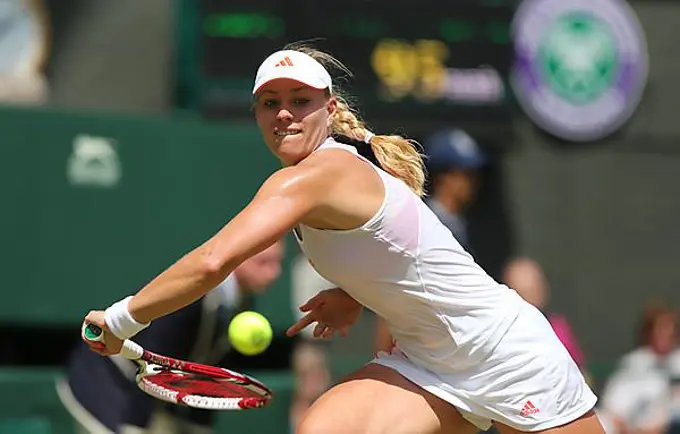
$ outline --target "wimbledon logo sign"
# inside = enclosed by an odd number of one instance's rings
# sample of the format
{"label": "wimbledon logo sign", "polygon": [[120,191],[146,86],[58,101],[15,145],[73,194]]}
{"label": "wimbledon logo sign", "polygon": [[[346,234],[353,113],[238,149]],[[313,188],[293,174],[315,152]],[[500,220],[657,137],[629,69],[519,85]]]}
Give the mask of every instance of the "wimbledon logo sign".
{"label": "wimbledon logo sign", "polygon": [[629,6],[625,2],[617,0],[525,0],[519,8],[513,23],[516,57],[511,79],[518,101],[528,115],[539,127],[556,136],[571,141],[590,141],[600,139],[614,132],[626,122],[636,109],[646,84],[648,68],[648,56],[644,36],[640,25]]}

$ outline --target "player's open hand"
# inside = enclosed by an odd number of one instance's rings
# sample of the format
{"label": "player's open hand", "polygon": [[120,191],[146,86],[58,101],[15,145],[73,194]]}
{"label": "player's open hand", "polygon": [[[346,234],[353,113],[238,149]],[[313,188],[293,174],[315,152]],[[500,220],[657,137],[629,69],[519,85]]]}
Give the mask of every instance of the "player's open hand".
{"label": "player's open hand", "polygon": [[114,334],[110,332],[105,322],[104,311],[90,311],[85,318],[83,327],[83,331],[87,324],[93,324],[101,328],[103,332],[102,339],[95,341],[90,340],[86,338],[81,330],[81,337],[89,346],[91,350],[103,356],[113,355],[119,353],[121,349],[123,341],[117,338]]}
{"label": "player's open hand", "polygon": [[313,335],[318,338],[328,339],[333,337],[335,333],[339,333],[341,337],[346,337],[349,331],[349,327],[356,323],[364,307],[339,287],[326,290],[320,292],[309,300],[299,308],[302,312],[308,313],[287,330],[287,336],[293,336],[312,324],[317,323],[314,329]]}

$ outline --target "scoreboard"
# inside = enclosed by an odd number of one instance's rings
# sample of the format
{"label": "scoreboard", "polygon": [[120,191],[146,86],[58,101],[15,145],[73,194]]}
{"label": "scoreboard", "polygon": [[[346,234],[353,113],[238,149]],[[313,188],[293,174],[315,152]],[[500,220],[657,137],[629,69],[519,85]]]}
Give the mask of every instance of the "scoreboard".
{"label": "scoreboard", "polygon": [[451,2],[436,0],[346,0],[340,2],[310,0],[188,0],[179,13],[180,45],[177,86],[180,90],[178,104],[198,110],[207,117],[232,119],[250,117],[251,91],[254,74],[261,61],[272,52],[289,43],[303,40],[334,55],[355,74],[341,86],[356,98],[358,110],[371,126],[382,132],[401,130],[416,138],[437,128],[449,125],[463,126],[476,135],[507,137],[513,108],[508,79],[513,53],[509,27],[516,7],[510,0],[458,0]]}

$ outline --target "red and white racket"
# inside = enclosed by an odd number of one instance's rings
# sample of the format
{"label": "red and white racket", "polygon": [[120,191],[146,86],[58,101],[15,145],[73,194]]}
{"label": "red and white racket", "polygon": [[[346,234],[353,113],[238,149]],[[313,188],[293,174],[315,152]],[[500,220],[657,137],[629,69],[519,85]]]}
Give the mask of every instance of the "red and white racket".
{"label": "red and white racket", "polygon": [[[176,404],[202,409],[217,410],[238,410],[264,407],[272,397],[272,391],[266,386],[252,377],[222,368],[176,359],[150,352],[131,340],[125,340],[120,355],[139,364],[135,381],[141,390],[158,399]],[[92,324],[84,325],[83,334],[90,341],[103,341],[103,334],[101,328]]]}

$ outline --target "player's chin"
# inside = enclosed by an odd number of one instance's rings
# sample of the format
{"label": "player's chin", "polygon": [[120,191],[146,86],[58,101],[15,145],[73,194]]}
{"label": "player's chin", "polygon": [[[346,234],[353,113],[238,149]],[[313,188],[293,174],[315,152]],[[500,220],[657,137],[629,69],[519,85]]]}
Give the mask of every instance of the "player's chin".
{"label": "player's chin", "polygon": [[297,164],[303,160],[308,156],[308,153],[301,152],[299,148],[290,149],[290,148],[287,149],[282,147],[277,154],[279,158],[285,166],[292,166]]}
{"label": "player's chin", "polygon": [[298,163],[308,156],[310,152],[305,145],[301,134],[293,136],[286,136],[279,142],[275,152],[281,161],[287,166],[294,165]]}

